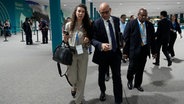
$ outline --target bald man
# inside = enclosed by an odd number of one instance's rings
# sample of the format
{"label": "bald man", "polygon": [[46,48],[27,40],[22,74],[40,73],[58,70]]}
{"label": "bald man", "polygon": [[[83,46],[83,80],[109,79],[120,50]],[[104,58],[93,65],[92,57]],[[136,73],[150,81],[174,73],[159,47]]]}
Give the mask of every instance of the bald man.
{"label": "bald man", "polygon": [[[138,13],[138,18],[135,19],[129,22],[126,27],[124,32],[125,42],[126,43],[123,52],[123,57],[126,58],[124,59],[129,58],[129,63],[127,75],[128,82],[127,85],[130,90],[134,89],[133,88],[133,87],[142,92],[144,91],[144,90],[141,85],[142,84],[143,74],[144,68],[146,63],[147,57],[148,55],[150,58],[150,50],[154,57],[155,57],[155,53],[154,34],[154,29],[153,24],[148,21],[147,20],[147,16],[148,14],[146,9],[142,8],[141,8]],[[133,79],[134,81],[134,87],[133,84]]]}
{"label": "bald man", "polygon": [[100,89],[101,92],[100,97],[100,101],[104,101],[106,100],[106,96],[105,91],[106,91],[105,78],[105,74],[109,68],[110,67],[111,68],[113,84],[113,89],[115,100],[115,104],[121,104],[122,102],[122,91],[121,72],[120,72],[122,53],[121,55],[120,46],[120,34],[119,21],[120,21],[118,17],[111,16],[111,9],[108,3],[101,3],[99,8],[99,12],[101,16],[100,18],[94,21],[93,28],[93,33],[92,44],[95,48],[95,50],[92,61],[97,64],[98,64],[98,69],[99,73],[98,78],[98,82]]}

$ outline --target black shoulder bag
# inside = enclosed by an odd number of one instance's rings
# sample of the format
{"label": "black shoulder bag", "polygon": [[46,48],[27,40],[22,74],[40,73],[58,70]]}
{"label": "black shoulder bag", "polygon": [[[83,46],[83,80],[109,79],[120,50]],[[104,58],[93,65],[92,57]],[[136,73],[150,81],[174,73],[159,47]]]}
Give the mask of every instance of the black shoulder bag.
{"label": "black shoulder bag", "polygon": [[61,63],[65,65],[71,65],[72,63],[72,61],[73,55],[69,44],[63,41],[61,45],[57,46],[53,54],[53,60],[59,63]]}
{"label": "black shoulder bag", "polygon": [[[71,65],[73,60],[73,58],[72,49],[71,49],[69,44],[63,41],[61,42],[63,43],[56,47],[56,48],[53,53],[53,55],[52,59],[57,62],[58,71],[60,76],[62,77],[65,76],[69,84],[71,85],[71,83],[70,83],[66,74],[67,70],[63,75],[62,72],[61,68],[60,63],[66,65]],[[68,68],[67,69],[68,71]]]}

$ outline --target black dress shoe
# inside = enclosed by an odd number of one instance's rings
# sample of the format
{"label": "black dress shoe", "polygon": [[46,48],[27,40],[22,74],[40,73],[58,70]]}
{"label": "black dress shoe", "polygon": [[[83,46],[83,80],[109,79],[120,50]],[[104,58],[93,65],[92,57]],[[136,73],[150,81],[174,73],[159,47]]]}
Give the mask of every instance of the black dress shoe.
{"label": "black dress shoe", "polygon": [[155,64],[153,65],[159,66],[159,63],[156,62],[152,64]]}
{"label": "black dress shoe", "polygon": [[168,61],[168,66],[171,66],[172,65],[172,61]]}
{"label": "black dress shoe", "polygon": [[133,85],[132,82],[128,82],[127,85],[128,89],[131,90],[133,89]]}
{"label": "black dress shoe", "polygon": [[71,94],[73,97],[74,98],[75,98],[76,92],[77,91],[72,91],[71,89]]}
{"label": "black dress shoe", "polygon": [[100,101],[105,101],[106,99],[105,93],[101,93],[100,96],[99,100],[100,98]]}
{"label": "black dress shoe", "polygon": [[141,87],[134,87],[138,89],[136,90],[140,90],[138,91],[143,92],[145,90]]}

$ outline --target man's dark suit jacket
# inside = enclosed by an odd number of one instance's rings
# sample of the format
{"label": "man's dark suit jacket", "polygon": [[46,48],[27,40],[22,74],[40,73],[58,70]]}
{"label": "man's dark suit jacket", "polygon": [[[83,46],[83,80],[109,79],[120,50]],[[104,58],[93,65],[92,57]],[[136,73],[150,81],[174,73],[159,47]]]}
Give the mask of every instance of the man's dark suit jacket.
{"label": "man's dark suit jacket", "polygon": [[[91,41],[93,45],[95,48],[95,50],[92,61],[97,64],[101,63],[99,62],[104,62],[108,56],[106,56],[110,53],[109,52],[105,52],[101,50],[101,47],[102,43],[109,43],[108,40],[108,39],[105,27],[104,22],[102,18],[97,19],[95,22],[94,20],[93,27],[93,36],[92,41]],[[122,55],[119,46],[120,48],[120,37],[119,18],[112,16],[111,16],[113,20],[114,24],[116,39],[117,45],[118,47],[116,52],[120,55]]]}
{"label": "man's dark suit jacket", "polygon": [[25,25],[24,31],[26,35],[31,35],[31,27],[29,23],[27,22],[29,21],[25,21],[23,24]]}
{"label": "man's dark suit jacket", "polygon": [[170,29],[172,28],[173,30],[173,27],[171,21],[166,18],[163,19],[158,22],[158,27],[156,33],[157,38],[157,42],[164,42],[168,43],[170,40]]}
{"label": "man's dark suit jacket", "polygon": [[[124,33],[125,42],[125,46],[123,50],[123,54],[129,55],[127,56],[132,59],[133,58],[135,58],[139,56],[141,51],[142,43],[141,35],[138,21],[137,19],[130,21],[126,26]],[[151,48],[151,53],[154,54],[155,52],[155,45],[154,41],[155,37],[154,27],[152,23],[147,21],[144,23],[146,24],[146,28],[147,42],[147,52],[144,53],[147,54],[150,58],[150,50]]]}

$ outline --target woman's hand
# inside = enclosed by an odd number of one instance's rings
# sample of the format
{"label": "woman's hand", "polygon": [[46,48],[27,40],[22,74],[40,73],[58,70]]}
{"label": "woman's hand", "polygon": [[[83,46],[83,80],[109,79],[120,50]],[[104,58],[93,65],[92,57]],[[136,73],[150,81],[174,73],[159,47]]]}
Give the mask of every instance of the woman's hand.
{"label": "woman's hand", "polygon": [[88,37],[84,37],[84,40],[83,40],[85,44],[88,43],[89,43],[89,38]]}

